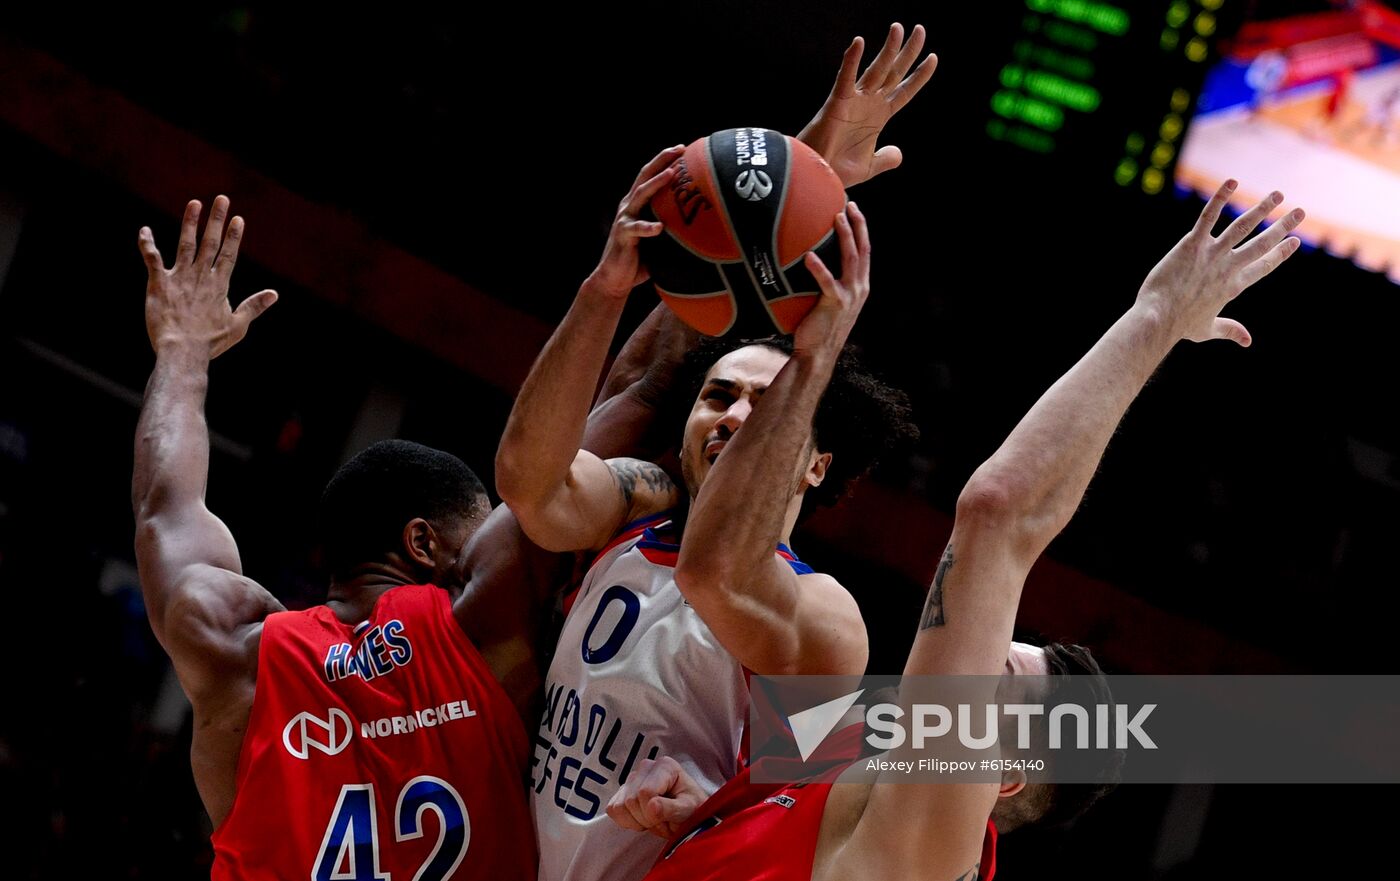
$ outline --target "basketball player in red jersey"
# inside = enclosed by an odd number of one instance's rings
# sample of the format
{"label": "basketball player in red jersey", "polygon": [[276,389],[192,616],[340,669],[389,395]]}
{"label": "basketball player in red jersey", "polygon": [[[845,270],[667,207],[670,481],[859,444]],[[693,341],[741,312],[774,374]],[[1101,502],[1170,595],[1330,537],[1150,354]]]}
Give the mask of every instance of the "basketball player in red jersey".
{"label": "basketball player in red jersey", "polygon": [[[141,582],[153,630],[169,653],[196,713],[192,763],[197,786],[215,827],[215,878],[351,878],[534,877],[534,846],[521,785],[527,748],[522,721],[536,701],[541,677],[535,650],[555,592],[568,579],[569,561],[530,546],[505,507],[491,514],[483,487],[467,467],[453,456],[408,442],[378,443],[345,465],[328,486],[321,504],[327,561],[334,574],[326,606],[287,614],[273,596],[241,573],[238,551],[228,530],[204,505],[209,443],[202,410],[209,361],[238,342],[277,295],[265,290],[231,311],[226,295],[244,225],[235,217],[221,241],[228,200],[219,197],[198,246],[199,202],[187,207],[174,268],[166,271],[148,228],[139,239],[148,270],[147,327],[157,358],[139,421],[133,492]],[[674,359],[677,323],[658,309],[623,349],[604,393],[611,397],[594,418],[602,435],[630,445],[651,404],[649,387]]]}
{"label": "basketball player in red jersey", "polygon": [[[1235,184],[1230,180],[1212,197],[1192,229],[1149,274],[1132,306],[1082,359],[1041,398],[993,456],[977,470],[959,497],[953,532],[931,587],[904,673],[1040,676],[1097,670],[1083,648],[1054,646],[1046,649],[1010,642],[1022,586],[1031,566],[1073,514],[1125,409],[1178,340],[1229,339],[1245,347],[1252,341],[1245,327],[1218,314],[1234,297],[1279,266],[1300,244],[1288,235],[1304,217],[1297,209],[1248,242],[1244,239],[1283,199],[1275,192],[1214,237],[1212,230]],[[709,799],[678,763],[669,760],[648,763],[612,798],[607,812],[625,828],[652,831],[671,839],[647,881],[708,881],[925,878],[933,880],[992,878],[996,835],[1049,818],[1061,820],[1089,805],[1080,786],[1027,784],[1023,772],[1008,772],[999,784],[900,784],[897,772],[884,772],[876,783],[832,786],[828,775],[808,785],[751,785],[747,770]],[[835,320],[853,321],[859,298],[845,283],[825,278],[823,302]],[[1018,685],[1041,699],[1058,677],[1019,681]],[[840,732],[827,745],[842,753],[861,732],[858,727]],[[722,553],[723,536],[716,536],[697,550]],[[726,478],[723,459],[709,478],[716,485]],[[861,252],[869,253],[862,229],[856,228]]]}

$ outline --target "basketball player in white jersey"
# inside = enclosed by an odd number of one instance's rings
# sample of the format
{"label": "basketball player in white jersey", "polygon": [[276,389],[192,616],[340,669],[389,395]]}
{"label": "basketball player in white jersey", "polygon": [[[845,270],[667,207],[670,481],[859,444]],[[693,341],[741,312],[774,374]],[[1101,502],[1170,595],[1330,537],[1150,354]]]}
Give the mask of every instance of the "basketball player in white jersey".
{"label": "basketball player in white jersey", "polygon": [[[650,463],[628,459],[602,460],[579,448],[589,401],[629,292],[646,277],[637,257],[638,238],[660,233],[662,225],[637,219],[642,208],[669,180],[679,147],[661,152],[642,170],[618,213],[604,256],[531,371],[513,409],[497,459],[496,488],[532,541],[551,551],[593,551],[597,556],[569,610],[547,681],[546,709],[536,741],[531,784],[543,879],[639,879],[660,850],[656,840],[615,827],[602,808],[640,760],[670,754],[711,792],[737,772],[746,695],[745,673],[863,673],[868,653],[864,625],[854,600],[840,584],[798,562],[785,545],[808,492],[833,496],[871,464],[870,448],[909,429],[904,396],[856,373],[849,358],[837,363],[849,325],[834,325],[829,309],[820,305],[796,335],[789,403],[768,410],[782,419],[752,454],[767,492],[716,499],[701,490],[709,471],[789,358],[781,343],[741,347],[710,365],[684,429],[680,459],[695,517],[688,529],[724,529],[730,539],[722,559],[688,559],[678,545],[679,526],[666,513],[686,500],[663,470]],[[898,163],[897,151],[873,149],[879,129],[933,74],[933,55],[907,75],[922,51],[923,29],[917,27],[906,45],[898,25],[859,80],[860,41],[853,42],[823,112],[804,131],[849,187]],[[868,289],[868,261],[857,260],[851,223],[864,226],[858,210],[838,220],[847,277],[857,289]],[[818,404],[835,370],[839,381],[862,392],[836,396],[867,412],[819,415]],[[786,464],[800,447],[802,468],[776,476],[763,463],[775,443]]]}
{"label": "basketball player in white jersey", "polygon": [[[1214,235],[1213,230],[1237,183],[1227,180],[1205,207],[1195,225],[1148,274],[1133,304],[1086,354],[1040,398],[994,455],[975,472],[959,496],[952,534],[931,586],[904,672],[907,676],[948,675],[993,677],[1009,673],[1019,690],[1007,692],[1038,703],[1053,703],[1069,672],[1087,679],[1099,670],[1081,647],[1037,647],[1011,641],[1022,588],[1031,567],[1074,514],[1124,412],[1168,353],[1181,341],[1228,340],[1245,347],[1253,340],[1244,326],[1219,314],[1239,294],[1279,267],[1300,245],[1290,234],[1305,218],[1298,208],[1246,241],[1251,231],[1284,201],[1276,191]],[[796,784],[750,782],[751,767],[712,798],[687,776],[686,768],[664,759],[640,766],[607,808],[620,825],[672,841],[645,881],[787,881],[893,879],[993,881],[997,835],[1039,823],[1061,823],[1088,808],[1103,789],[1095,784],[1028,782],[1024,771],[1010,771],[994,782],[910,785],[907,774],[883,771],[876,781],[833,786],[828,778]],[[732,476],[741,445],[762,441],[754,432],[787,377],[787,368],[706,484],[706,494]],[[718,553],[723,543],[706,544],[688,529],[691,549]],[[930,754],[893,750],[888,758],[914,760]]]}

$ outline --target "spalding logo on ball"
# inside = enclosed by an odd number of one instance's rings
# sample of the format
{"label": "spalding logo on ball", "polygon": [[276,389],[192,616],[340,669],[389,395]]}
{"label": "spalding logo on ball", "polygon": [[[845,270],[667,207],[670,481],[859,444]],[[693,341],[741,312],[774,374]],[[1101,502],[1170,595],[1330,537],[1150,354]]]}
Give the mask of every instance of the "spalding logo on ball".
{"label": "spalding logo on ball", "polygon": [[816,151],[796,139],[760,127],[723,130],[690,144],[678,162],[679,168],[669,187],[651,199],[652,212],[666,227],[659,237],[641,239],[642,257],[663,300],[683,320],[704,334],[754,336],[792,332],[821,296],[818,284],[802,262],[805,252],[814,250],[836,277],[840,277],[840,248],[832,226],[846,200],[840,179]]}

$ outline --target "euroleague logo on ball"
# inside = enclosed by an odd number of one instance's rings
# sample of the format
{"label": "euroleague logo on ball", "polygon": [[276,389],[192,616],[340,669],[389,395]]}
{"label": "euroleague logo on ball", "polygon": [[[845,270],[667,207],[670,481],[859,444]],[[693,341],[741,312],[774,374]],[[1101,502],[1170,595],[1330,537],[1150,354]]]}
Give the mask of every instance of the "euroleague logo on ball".
{"label": "euroleague logo on ball", "polygon": [[739,174],[735,181],[736,192],[743,198],[749,201],[759,201],[768,196],[773,188],[772,180],[765,172],[755,169],[746,169]]}

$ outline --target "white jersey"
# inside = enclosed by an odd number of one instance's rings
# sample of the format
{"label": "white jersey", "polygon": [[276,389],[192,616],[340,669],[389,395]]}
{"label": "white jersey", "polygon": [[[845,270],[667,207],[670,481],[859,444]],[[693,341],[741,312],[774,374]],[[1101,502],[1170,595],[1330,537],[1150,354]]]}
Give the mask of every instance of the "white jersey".
{"label": "white jersey", "polygon": [[[621,829],[606,815],[606,805],[643,758],[673,757],[708,794],[736,775],[748,697],[745,672],[683,598],[673,579],[678,545],[671,543],[671,524],[662,517],[630,526],[597,558],[574,597],[548,673],[545,711],[536,737],[531,768],[531,798],[540,851],[540,881],[635,881],[644,877],[665,844],[655,836]],[[800,574],[813,571],[780,546],[779,552]]]}

